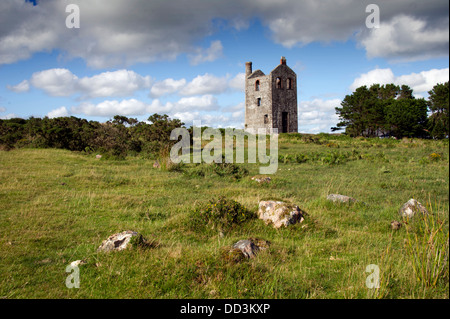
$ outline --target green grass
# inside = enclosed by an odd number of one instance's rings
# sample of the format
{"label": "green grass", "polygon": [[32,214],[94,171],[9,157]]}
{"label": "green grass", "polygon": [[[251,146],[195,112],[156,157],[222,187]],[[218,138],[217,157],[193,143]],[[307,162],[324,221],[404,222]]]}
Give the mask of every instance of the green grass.
{"label": "green grass", "polygon": [[[23,149],[0,153],[0,298],[448,298],[448,267],[433,284],[425,285],[417,277],[418,259],[413,258],[427,235],[414,219],[396,232],[390,229],[390,221],[399,219],[398,210],[409,198],[415,198],[426,206],[440,222],[440,235],[432,238],[448,238],[449,186],[449,149],[446,141],[358,139],[325,135],[309,140],[298,134],[281,135],[279,142],[280,156],[288,155],[286,163],[281,162],[270,183],[257,183],[250,178],[258,173],[259,165],[243,164],[249,175],[197,173],[211,170],[188,164],[175,172],[152,168],[153,161],[131,156],[124,161],[99,160],[93,155],[50,149]],[[237,224],[220,234],[216,228],[194,227],[189,218],[195,210],[221,195],[236,201],[256,213],[259,200],[276,199],[295,203],[308,214],[304,222],[285,229],[276,230],[256,218]],[[110,234],[132,229],[159,244],[152,248],[128,250],[115,253],[97,253],[96,249]],[[251,237],[271,241],[270,248],[261,252],[255,259],[234,263],[223,257],[223,249],[242,239]],[[87,258],[88,263],[80,266],[80,289],[68,289],[65,285],[67,265],[72,261]],[[366,266],[375,263],[380,269],[382,287],[378,290],[366,288]],[[326,201],[326,195],[333,193],[347,195],[359,200],[354,204],[337,205]],[[296,154],[307,154],[309,159],[298,164],[294,159]],[[360,155],[339,158],[343,153]]]}

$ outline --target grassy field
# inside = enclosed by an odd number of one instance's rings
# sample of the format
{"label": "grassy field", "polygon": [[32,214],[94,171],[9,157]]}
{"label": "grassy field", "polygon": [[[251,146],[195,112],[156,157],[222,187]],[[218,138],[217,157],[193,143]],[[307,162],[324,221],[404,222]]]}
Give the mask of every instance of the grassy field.
{"label": "grassy field", "polygon": [[[440,248],[441,256],[448,255],[449,179],[449,154],[448,141],[357,139],[334,136],[302,137],[298,135],[283,135],[279,141],[279,166],[270,183],[260,184],[250,179],[258,173],[259,164],[242,164],[250,173],[237,179],[230,174],[218,175],[200,165],[187,164],[173,171],[152,168],[154,161],[138,157],[130,157],[122,161],[96,159],[94,155],[51,149],[21,149],[0,153],[0,298],[320,298],[449,298],[448,264],[439,275],[427,274],[426,269],[434,266]],[[303,223],[277,230],[257,219],[249,220],[222,233],[206,225],[193,225],[189,216],[195,208],[221,195],[234,200],[256,212],[259,200],[276,199],[295,203],[308,214]],[[131,229],[158,243],[157,247],[98,254],[95,249],[111,234]],[[224,258],[223,251],[237,240],[258,237],[272,242],[270,248],[259,253],[256,258],[235,263]],[[411,198],[415,198],[432,212],[431,217],[411,220],[398,231],[390,229],[391,220],[401,220],[397,210]],[[68,289],[65,284],[67,264],[85,257],[88,263],[80,266],[80,289]],[[378,265],[382,283],[379,289],[366,288],[366,267],[371,264]],[[354,204],[334,204],[326,200],[326,195],[335,193],[351,196],[360,201]]]}

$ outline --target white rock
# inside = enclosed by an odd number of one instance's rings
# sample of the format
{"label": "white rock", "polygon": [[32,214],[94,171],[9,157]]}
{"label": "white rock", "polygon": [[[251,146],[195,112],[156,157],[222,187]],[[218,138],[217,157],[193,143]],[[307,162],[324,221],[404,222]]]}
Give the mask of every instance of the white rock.
{"label": "white rock", "polygon": [[404,217],[412,218],[414,215],[418,213],[426,214],[430,213],[427,210],[421,203],[414,199],[410,199],[399,209],[399,213]]}
{"label": "white rock", "polygon": [[259,204],[258,217],[263,220],[268,224],[272,223],[274,228],[286,227],[292,224],[300,222],[301,223],[304,219],[303,213],[298,206],[294,205],[290,205],[280,201],[261,201]]}
{"label": "white rock", "polygon": [[98,247],[98,251],[111,251],[115,250],[119,251],[127,248],[127,246],[133,236],[137,236],[138,234],[137,232],[131,231],[126,231],[112,235],[107,239],[103,241],[101,245]]}
{"label": "white rock", "polygon": [[348,196],[337,194],[329,194],[326,199],[334,202],[346,203],[353,202],[357,201],[353,198]]}

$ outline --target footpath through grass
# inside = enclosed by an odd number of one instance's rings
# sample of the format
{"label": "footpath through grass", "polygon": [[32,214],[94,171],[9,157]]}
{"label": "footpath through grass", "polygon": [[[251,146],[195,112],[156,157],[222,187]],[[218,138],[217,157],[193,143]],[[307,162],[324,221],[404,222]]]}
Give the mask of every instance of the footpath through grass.
{"label": "footpath through grass", "polygon": [[[431,280],[422,279],[434,262],[420,251],[430,251],[442,243],[448,257],[449,157],[448,141],[356,139],[329,136],[309,137],[283,134],[279,141],[279,169],[270,183],[257,183],[250,178],[258,173],[258,165],[242,164],[249,174],[213,174],[196,173],[208,171],[190,164],[172,172],[153,168],[153,161],[132,156],[122,161],[96,159],[94,155],[51,149],[23,149],[0,153],[0,298],[448,298],[448,264],[438,277]],[[193,225],[190,216],[195,209],[219,196],[235,200],[249,210],[256,212],[259,200],[277,199],[295,203],[308,214],[304,222],[285,229],[276,230],[257,219],[247,220],[225,231],[205,225]],[[159,244],[150,249],[132,249],[114,253],[96,253],[97,248],[110,234],[132,229]],[[224,248],[250,236],[270,241],[272,246],[253,259],[237,262],[224,258]],[[415,219],[397,231],[390,230],[390,221],[399,219],[398,210],[409,198],[415,198],[432,212],[432,220]],[[66,266],[72,261],[85,258],[88,262],[80,267],[80,289],[66,289]],[[368,289],[366,267],[371,264],[379,266],[381,280],[379,289]],[[359,202],[352,205],[337,205],[326,201],[326,195],[336,193],[355,197]],[[434,247],[426,246],[435,239]],[[440,234],[430,238],[430,232]]]}

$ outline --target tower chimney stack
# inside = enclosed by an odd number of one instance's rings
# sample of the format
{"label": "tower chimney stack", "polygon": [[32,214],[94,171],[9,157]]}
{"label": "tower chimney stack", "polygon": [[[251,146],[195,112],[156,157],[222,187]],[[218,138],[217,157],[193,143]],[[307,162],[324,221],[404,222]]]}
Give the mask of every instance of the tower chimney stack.
{"label": "tower chimney stack", "polygon": [[252,62],[246,62],[246,76],[248,77],[252,72]]}
{"label": "tower chimney stack", "polygon": [[286,58],[283,56],[282,55],[280,62],[281,65],[286,65]]}

